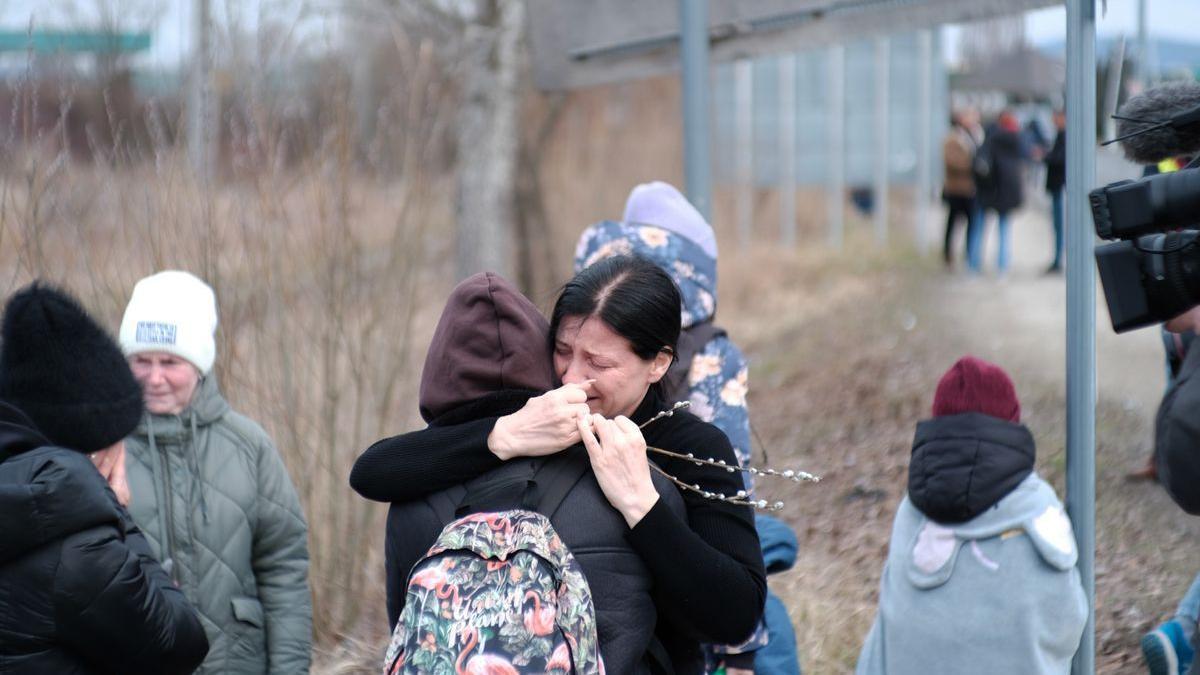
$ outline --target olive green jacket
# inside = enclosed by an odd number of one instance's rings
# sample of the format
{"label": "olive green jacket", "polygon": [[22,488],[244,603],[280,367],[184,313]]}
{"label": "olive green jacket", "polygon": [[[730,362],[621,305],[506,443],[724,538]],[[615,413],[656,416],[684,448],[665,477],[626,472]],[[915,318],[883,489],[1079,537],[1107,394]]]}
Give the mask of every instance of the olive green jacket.
{"label": "olive green jacket", "polygon": [[146,415],[126,442],[128,480],[131,493],[130,511],[166,570],[198,610],[211,647],[199,673],[242,674],[292,674],[308,672],[311,654],[311,598],[308,582],[307,526],[293,485],[277,450],[262,427],[230,409],[211,375],[200,383],[190,407],[179,415]]}

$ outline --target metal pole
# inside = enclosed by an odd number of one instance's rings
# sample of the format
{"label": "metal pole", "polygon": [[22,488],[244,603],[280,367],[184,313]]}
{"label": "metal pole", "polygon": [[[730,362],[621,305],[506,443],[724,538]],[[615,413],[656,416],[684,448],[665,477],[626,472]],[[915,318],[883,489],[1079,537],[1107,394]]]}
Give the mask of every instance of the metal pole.
{"label": "metal pole", "polygon": [[1138,0],[1137,39],[1137,57],[1135,61],[1135,69],[1134,76],[1136,80],[1144,86],[1149,84],[1149,48],[1147,24],[1147,10],[1148,0]]}
{"label": "metal pole", "polygon": [[841,250],[844,238],[845,164],[845,98],[844,94],[845,78],[845,48],[841,44],[829,47],[828,58],[827,87],[827,113],[828,141],[827,156],[828,176],[826,201],[828,224],[828,242],[830,247],[836,250]]}
{"label": "metal pole", "polygon": [[1111,117],[1117,112],[1121,86],[1121,77],[1124,65],[1125,45],[1125,38],[1121,36],[1115,48],[1110,51],[1104,95],[1102,112],[1105,121],[1103,137],[1108,138],[1116,137],[1116,120]]}
{"label": "metal pole", "polygon": [[1095,500],[1095,271],[1092,249],[1094,238],[1088,210],[1088,193],[1095,183],[1096,95],[1095,62],[1095,0],[1067,0],[1067,149],[1066,178],[1067,330],[1067,456],[1067,510],[1072,522],[1079,551],[1078,566],[1089,605],[1089,618],[1072,665],[1072,675],[1091,675],[1095,668],[1094,602]]}
{"label": "metal pole", "polygon": [[874,165],[874,211],[873,216],[876,244],[885,245],[888,239],[889,181],[889,164],[890,157],[889,140],[889,41],[887,37],[878,37],[875,42],[875,111],[874,115],[876,155]]}
{"label": "metal pole", "polygon": [[213,129],[215,118],[213,107],[215,102],[212,92],[212,57],[210,0],[195,0],[193,7],[193,24],[194,36],[189,113],[189,148],[194,171],[204,181],[210,180],[215,173],[216,157],[216,135]]}
{"label": "metal pole", "polygon": [[736,199],[736,219],[739,248],[745,250],[749,245],[752,231],[753,211],[753,158],[754,154],[753,119],[753,63],[747,59],[741,59],[734,63],[735,87],[735,124],[736,130],[735,161],[737,186]]}
{"label": "metal pole", "polygon": [[932,145],[933,103],[932,62],[933,42],[931,30],[918,31],[918,69],[917,165],[916,208],[916,235],[918,250],[924,253],[929,247],[929,224],[930,202],[932,190]]}
{"label": "metal pole", "polygon": [[709,122],[709,65],[708,0],[679,0],[681,45],[680,50],[682,73],[682,101],[684,124],[684,153],[685,189],[692,203],[706,219],[711,220],[711,176]]}
{"label": "metal pole", "polygon": [[796,163],[797,159],[796,108],[796,66],[797,56],[793,54],[784,54],[779,61],[780,131],[780,208],[780,241],[783,246],[790,248],[795,247],[796,237]]}

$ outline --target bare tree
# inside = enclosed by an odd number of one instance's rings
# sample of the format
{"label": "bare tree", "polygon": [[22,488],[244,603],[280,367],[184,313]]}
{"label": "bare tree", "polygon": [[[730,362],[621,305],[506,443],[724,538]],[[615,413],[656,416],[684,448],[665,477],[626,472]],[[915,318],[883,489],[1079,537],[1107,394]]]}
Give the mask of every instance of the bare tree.
{"label": "bare tree", "polygon": [[487,0],[480,3],[476,20],[470,24],[466,37],[466,71],[458,124],[459,180],[456,210],[458,239],[456,274],[462,278],[479,271],[490,270],[512,279],[513,219],[513,204],[519,135],[518,123],[520,58],[524,19],[524,3],[517,0]]}
{"label": "bare tree", "polygon": [[525,53],[523,49],[525,4],[523,0],[383,0],[407,34],[436,38],[442,63],[453,67],[452,74],[460,89],[458,114],[455,120],[458,176],[456,202],[457,243],[455,272],[460,279],[483,269],[514,277],[514,203],[520,139],[519,115],[521,75]]}

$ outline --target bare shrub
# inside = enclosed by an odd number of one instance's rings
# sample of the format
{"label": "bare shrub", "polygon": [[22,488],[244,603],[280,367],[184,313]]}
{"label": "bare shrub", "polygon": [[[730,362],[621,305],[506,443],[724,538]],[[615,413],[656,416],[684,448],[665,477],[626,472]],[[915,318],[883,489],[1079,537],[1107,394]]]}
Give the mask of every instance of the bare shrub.
{"label": "bare shrub", "polygon": [[[402,51],[412,70],[390,80],[379,107],[374,145],[361,149],[346,63],[333,54],[323,62],[320,102],[300,126],[265,100],[246,95],[226,118],[230,147],[242,148],[212,185],[195,180],[182,151],[165,130],[179,125],[154,106],[148,107],[146,154],[118,153],[113,139],[96,139],[96,150],[107,162],[73,162],[68,147],[56,141],[66,116],[46,127],[18,126],[0,140],[6,161],[0,172],[0,292],[6,296],[35,277],[50,280],[73,290],[114,332],[135,280],[160,269],[178,268],[195,272],[215,287],[220,313],[216,375],[234,406],[263,424],[279,446],[308,514],[316,644],[322,661],[381,657],[376,647],[384,629],[382,593],[382,510],[354,495],[346,481],[354,457],[374,439],[415,425],[415,378],[440,300],[452,281],[449,248],[442,233],[453,232],[451,188],[441,128],[453,109],[452,90],[441,81],[427,45],[397,42],[385,48]],[[35,87],[27,80],[10,89],[14,110],[33,109]],[[68,111],[73,101],[64,95],[58,109]]]}

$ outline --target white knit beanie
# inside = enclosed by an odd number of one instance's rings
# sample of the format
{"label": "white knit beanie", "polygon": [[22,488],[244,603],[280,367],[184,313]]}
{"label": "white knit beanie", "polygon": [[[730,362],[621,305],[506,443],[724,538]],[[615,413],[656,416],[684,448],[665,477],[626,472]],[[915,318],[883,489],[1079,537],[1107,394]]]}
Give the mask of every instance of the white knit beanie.
{"label": "white knit beanie", "polygon": [[204,375],[209,374],[215,359],[215,331],[218,323],[214,291],[204,282],[188,272],[170,270],[161,272],[141,279],[135,286],[121,324],[119,339],[120,345],[127,356],[145,352],[168,352],[189,361]]}

